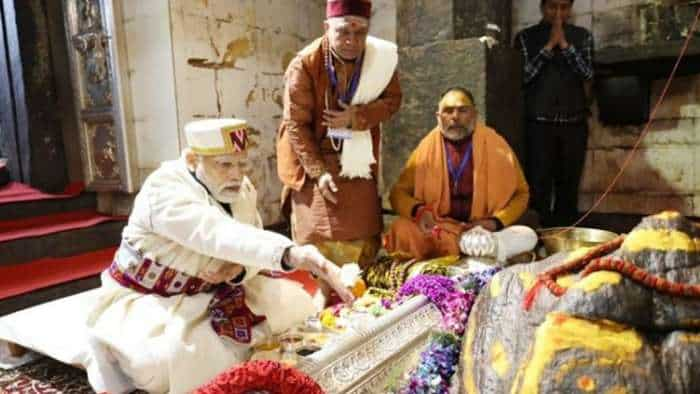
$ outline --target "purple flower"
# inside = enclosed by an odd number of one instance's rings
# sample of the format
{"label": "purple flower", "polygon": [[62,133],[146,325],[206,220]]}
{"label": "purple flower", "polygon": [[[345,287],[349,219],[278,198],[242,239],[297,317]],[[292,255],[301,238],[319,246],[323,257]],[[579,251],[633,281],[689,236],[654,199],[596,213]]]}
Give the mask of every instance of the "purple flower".
{"label": "purple flower", "polygon": [[402,285],[398,293],[398,300],[402,301],[416,294],[421,294],[425,296],[433,303],[437,305],[451,293],[455,291],[456,282],[449,278],[437,275],[418,275]]}

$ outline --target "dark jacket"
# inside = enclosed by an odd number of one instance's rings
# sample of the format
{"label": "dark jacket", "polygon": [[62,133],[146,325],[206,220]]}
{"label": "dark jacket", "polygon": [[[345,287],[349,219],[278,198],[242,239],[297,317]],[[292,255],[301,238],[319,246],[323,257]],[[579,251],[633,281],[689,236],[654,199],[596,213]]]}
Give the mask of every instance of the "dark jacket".
{"label": "dark jacket", "polygon": [[592,79],[593,75],[592,57],[593,47],[593,40],[590,32],[583,28],[568,24],[564,26],[564,32],[569,46],[565,51],[558,48],[548,52],[544,47],[550,38],[551,24],[542,22],[521,31],[516,37],[515,44],[523,55],[524,63],[524,71],[525,109],[528,120],[553,121],[581,121],[585,119],[588,109],[584,85],[584,81]]}

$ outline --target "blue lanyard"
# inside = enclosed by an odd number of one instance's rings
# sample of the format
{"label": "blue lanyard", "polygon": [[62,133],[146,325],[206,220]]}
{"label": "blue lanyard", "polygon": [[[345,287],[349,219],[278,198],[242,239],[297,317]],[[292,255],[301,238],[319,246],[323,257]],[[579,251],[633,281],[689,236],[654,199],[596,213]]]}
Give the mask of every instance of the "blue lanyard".
{"label": "blue lanyard", "polygon": [[[355,67],[348,87],[345,93],[338,98],[346,104],[350,103],[358,87],[361,73],[363,55],[357,58],[355,62]],[[333,91],[337,91],[338,80],[335,68],[333,64],[332,55],[328,53],[326,60],[326,68]],[[329,48],[328,52],[331,52]]]}
{"label": "blue lanyard", "polygon": [[453,189],[455,192],[463,175],[467,165],[471,158],[473,150],[472,147],[472,141],[468,142],[467,150],[463,157],[459,166],[456,172],[448,153],[447,145],[447,141],[444,142],[445,156],[447,163],[448,171],[453,183]]}

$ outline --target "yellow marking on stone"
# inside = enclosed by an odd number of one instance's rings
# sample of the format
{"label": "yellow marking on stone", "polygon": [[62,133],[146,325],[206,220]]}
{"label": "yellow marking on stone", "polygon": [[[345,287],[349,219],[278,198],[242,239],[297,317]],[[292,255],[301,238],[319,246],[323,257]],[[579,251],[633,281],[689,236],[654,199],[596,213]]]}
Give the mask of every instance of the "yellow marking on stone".
{"label": "yellow marking on stone", "polygon": [[[527,363],[526,362],[522,362],[518,369],[518,371],[513,382],[513,384],[511,388],[511,394],[517,394],[517,388],[520,387],[525,371],[527,367]],[[528,351],[528,355],[532,355],[532,343]]]}
{"label": "yellow marking on stone", "polygon": [[463,359],[465,367],[463,381],[465,390],[467,394],[478,394],[474,378],[473,367],[474,369],[474,361],[472,355],[472,350],[476,332],[476,318],[471,318],[468,322],[466,337],[466,343],[463,349]]}
{"label": "yellow marking on stone", "polygon": [[281,108],[283,108],[283,100],[282,95],[280,90],[276,90],[276,92],[273,92],[272,101],[276,104]]}
{"label": "yellow marking on stone", "polygon": [[513,386],[511,393],[535,394],[539,393],[539,385],[546,367],[550,365],[557,353],[571,349],[583,349],[597,353],[610,359],[616,360],[620,364],[632,362],[642,347],[642,339],[635,330],[613,322],[603,320],[599,321],[590,321],[574,318],[563,313],[553,312],[546,315],[545,321],[536,330],[533,353],[525,369],[523,382],[520,388]]}
{"label": "yellow marking on stone", "polygon": [[595,390],[596,388],[596,382],[590,377],[585,375],[580,377],[577,381],[577,385],[580,390],[587,392],[591,392]]}
{"label": "yellow marking on stone", "polygon": [[628,394],[628,391],[626,387],[624,386],[619,386],[619,385],[611,388],[606,391],[605,394]]}
{"label": "yellow marking on stone", "polygon": [[500,275],[495,275],[491,280],[489,288],[491,297],[494,298],[498,297],[501,293],[502,289],[500,281]]}
{"label": "yellow marking on stone", "polygon": [[558,285],[565,288],[569,288],[575,284],[576,280],[576,275],[572,274],[567,275],[558,277],[556,281]]}
{"label": "yellow marking on stone", "polygon": [[[187,59],[187,64],[193,67],[218,70],[223,69],[236,69],[236,63],[238,59],[250,57],[253,53],[252,44],[248,38],[241,38],[229,42],[221,60],[211,60],[204,58],[191,58]],[[216,52],[218,57],[218,50],[214,48]]]}
{"label": "yellow marking on stone", "polygon": [[288,51],[282,56],[282,72],[286,71],[288,67],[292,60],[296,57],[296,53]]}
{"label": "yellow marking on stone", "polygon": [[670,220],[679,218],[681,216],[679,212],[675,211],[665,211],[660,213],[653,216],[653,218],[663,220]]}
{"label": "yellow marking on stone", "polygon": [[683,333],[679,335],[679,341],[683,343],[690,344],[700,344],[700,334]]}
{"label": "yellow marking on stone", "polygon": [[504,378],[507,373],[509,369],[510,365],[507,354],[504,347],[502,343],[497,340],[492,346],[490,355],[492,367],[500,378]]}
{"label": "yellow marking on stone", "polygon": [[564,362],[557,372],[555,376],[555,381],[560,384],[570,373],[573,370],[580,367],[593,364],[593,360],[586,358],[582,359],[575,359]]}
{"label": "yellow marking on stone", "polygon": [[568,257],[567,255],[567,260],[573,260],[582,257],[594,247],[580,247],[569,253]]}
{"label": "yellow marking on stone", "polygon": [[631,232],[626,238],[622,246],[623,250],[634,253],[646,250],[674,251],[678,250],[690,253],[700,251],[700,238],[692,238],[687,234],[679,231],[667,229],[656,230],[648,229],[642,229]]}
{"label": "yellow marking on stone", "polygon": [[245,103],[246,107],[249,108],[251,104],[255,101],[255,89],[251,89],[248,94]]}
{"label": "yellow marking on stone", "polygon": [[518,276],[521,282],[522,288],[526,291],[530,290],[534,285],[536,281],[536,278],[534,274],[530,272],[519,272]]}
{"label": "yellow marking on stone", "polygon": [[574,289],[581,289],[588,293],[595,292],[603,286],[606,285],[615,285],[619,284],[622,278],[621,274],[611,271],[597,271],[592,273],[576,283],[571,287]]}
{"label": "yellow marking on stone", "polygon": [[596,360],[594,364],[599,367],[609,367],[615,365],[616,361],[608,358],[603,357]]}
{"label": "yellow marking on stone", "polygon": [[222,60],[223,65],[228,66],[234,69],[236,61],[240,58],[245,58],[251,56],[253,53],[251,41],[246,37],[230,41],[227,45],[227,47]]}

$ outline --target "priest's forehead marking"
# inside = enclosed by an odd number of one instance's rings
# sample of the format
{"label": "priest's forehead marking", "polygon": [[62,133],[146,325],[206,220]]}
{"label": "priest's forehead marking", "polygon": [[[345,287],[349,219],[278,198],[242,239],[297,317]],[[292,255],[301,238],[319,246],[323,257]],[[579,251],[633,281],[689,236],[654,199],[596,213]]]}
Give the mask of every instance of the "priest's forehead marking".
{"label": "priest's forehead marking", "polygon": [[331,25],[335,25],[340,27],[349,26],[353,28],[365,27],[369,27],[369,20],[363,17],[351,15],[346,16],[330,18],[329,21]]}
{"label": "priest's forehead marking", "polygon": [[458,90],[452,90],[446,94],[441,100],[439,104],[440,109],[446,108],[465,107],[472,107],[474,104],[468,96],[462,92]]}

